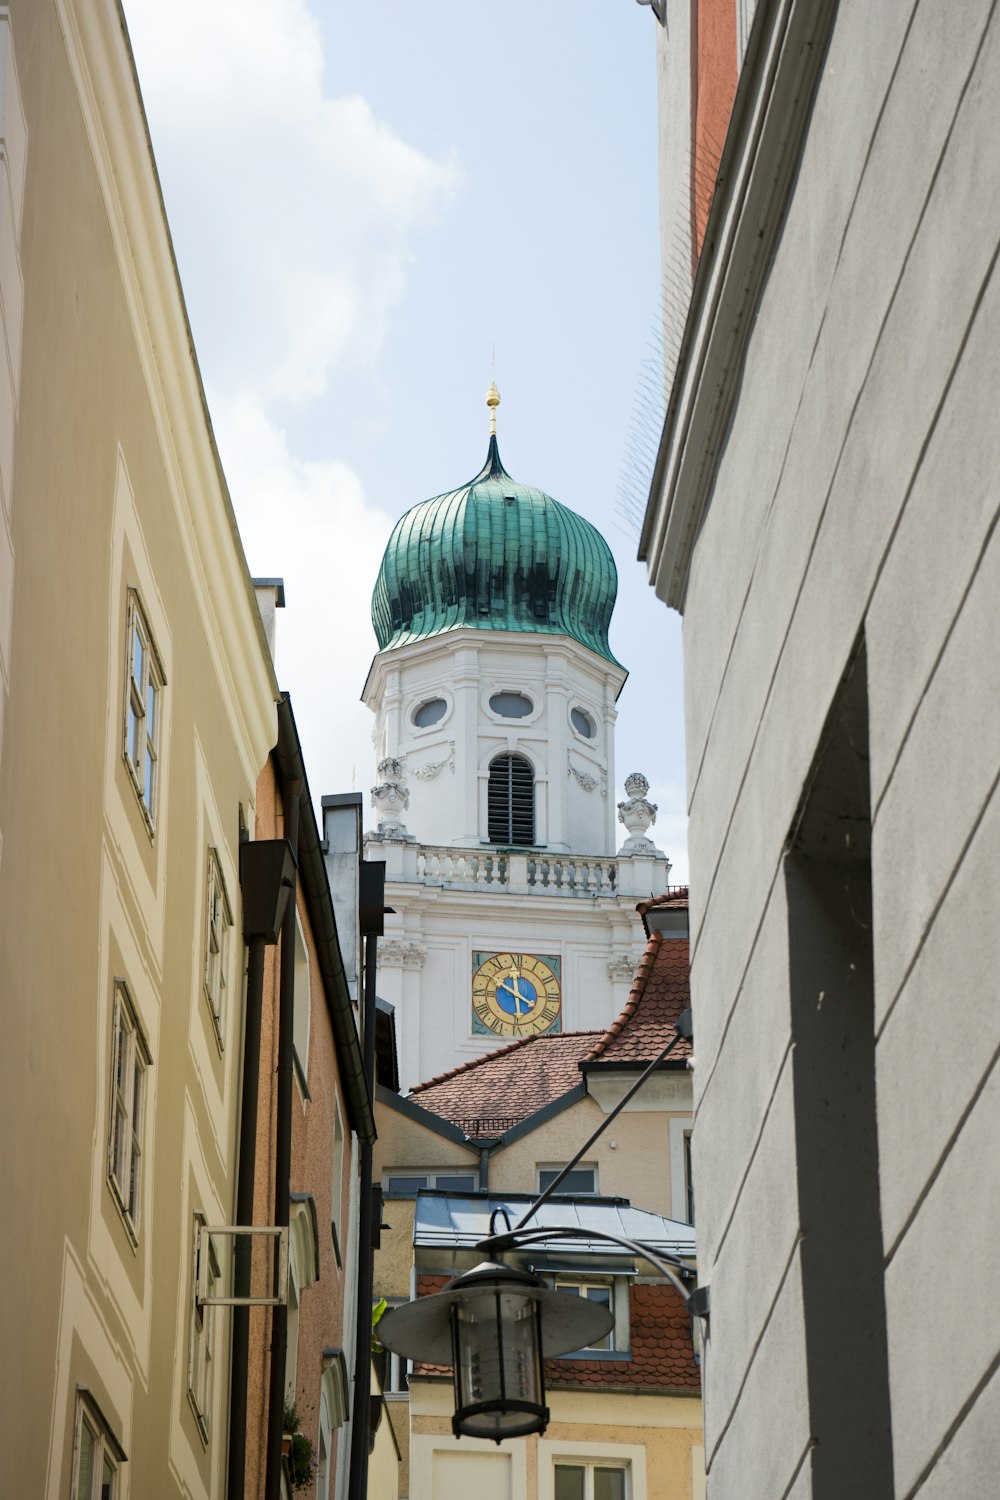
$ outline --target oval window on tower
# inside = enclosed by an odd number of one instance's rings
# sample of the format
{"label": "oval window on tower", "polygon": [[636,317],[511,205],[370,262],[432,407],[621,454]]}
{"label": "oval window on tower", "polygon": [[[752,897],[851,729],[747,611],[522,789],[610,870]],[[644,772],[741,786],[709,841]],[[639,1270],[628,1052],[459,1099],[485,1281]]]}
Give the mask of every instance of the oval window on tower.
{"label": "oval window on tower", "polygon": [[585,711],[578,707],[573,707],[570,715],[573,728],[582,736],[588,739],[594,738],[596,734],[596,725],[594,719]]}
{"label": "oval window on tower", "polygon": [[493,713],[500,717],[510,719],[521,719],[530,715],[533,711],[534,706],[531,700],[523,694],[509,691],[502,691],[493,694],[489,700],[489,706]]}
{"label": "oval window on tower", "polygon": [[425,701],[419,705],[412,715],[412,719],[415,726],[420,728],[429,727],[439,722],[445,715],[447,711],[447,701],[439,696]]}

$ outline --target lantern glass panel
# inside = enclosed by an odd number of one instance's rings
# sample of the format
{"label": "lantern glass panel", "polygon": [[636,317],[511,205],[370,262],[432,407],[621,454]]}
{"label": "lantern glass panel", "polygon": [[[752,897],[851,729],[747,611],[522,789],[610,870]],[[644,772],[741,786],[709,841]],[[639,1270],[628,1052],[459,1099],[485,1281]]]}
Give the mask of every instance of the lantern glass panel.
{"label": "lantern glass panel", "polygon": [[453,1307],[455,1347],[456,1416],[466,1434],[498,1438],[526,1429],[527,1408],[543,1409],[544,1395],[538,1339],[537,1300],[516,1289],[495,1286],[464,1297]]}

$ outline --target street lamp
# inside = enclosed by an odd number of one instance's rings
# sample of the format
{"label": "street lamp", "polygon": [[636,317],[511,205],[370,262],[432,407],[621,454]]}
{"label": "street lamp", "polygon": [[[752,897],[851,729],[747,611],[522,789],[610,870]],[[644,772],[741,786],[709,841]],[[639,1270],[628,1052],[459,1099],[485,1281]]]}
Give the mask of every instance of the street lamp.
{"label": "street lamp", "polygon": [[590,1347],[612,1329],[614,1317],[610,1309],[572,1294],[553,1291],[537,1276],[502,1262],[502,1255],[556,1239],[568,1242],[599,1240],[616,1245],[654,1264],[677,1289],[693,1317],[708,1318],[708,1287],[690,1291],[683,1280],[694,1272],[680,1257],[666,1256],[641,1242],[591,1228],[529,1225],[537,1210],[679,1040],[691,1038],[690,1010],[685,1012],[669,1042],[553,1183],[531,1205],[515,1227],[497,1235],[491,1218],[490,1235],[476,1247],[489,1258],[472,1270],[450,1280],[441,1291],[389,1311],[380,1319],[378,1333],[381,1343],[396,1355],[453,1368],[455,1406],[452,1424],[453,1435],[501,1440],[545,1431],[549,1418],[544,1389],[544,1359]]}
{"label": "street lamp", "polygon": [[589,1346],[609,1332],[615,1319],[609,1309],[576,1296],[551,1290],[538,1276],[495,1260],[488,1260],[452,1280],[438,1293],[385,1313],[379,1324],[379,1340],[393,1352],[435,1364],[452,1364],[455,1402],[452,1428],[455,1435],[501,1440],[544,1431],[550,1417],[545,1402],[543,1358],[565,1353]]}

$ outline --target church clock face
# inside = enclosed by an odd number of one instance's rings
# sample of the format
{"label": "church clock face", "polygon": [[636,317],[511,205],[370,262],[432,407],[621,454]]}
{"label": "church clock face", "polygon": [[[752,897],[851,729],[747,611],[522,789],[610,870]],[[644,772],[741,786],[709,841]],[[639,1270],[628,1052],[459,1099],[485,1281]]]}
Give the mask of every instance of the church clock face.
{"label": "church clock face", "polygon": [[558,957],[519,952],[483,953],[477,952],[472,955],[472,1031],[482,1034],[488,1032],[516,1039],[544,1032],[561,1030],[561,963]]}

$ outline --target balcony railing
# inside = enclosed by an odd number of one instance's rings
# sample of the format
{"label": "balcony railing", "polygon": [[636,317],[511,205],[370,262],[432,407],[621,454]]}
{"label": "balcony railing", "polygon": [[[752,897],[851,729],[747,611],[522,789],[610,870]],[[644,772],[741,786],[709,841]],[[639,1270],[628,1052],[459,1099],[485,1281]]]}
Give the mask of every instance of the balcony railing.
{"label": "balcony railing", "polygon": [[416,878],[418,882],[455,888],[486,888],[554,893],[559,895],[614,896],[618,888],[618,860],[614,857],[551,855],[484,849],[467,849],[419,845],[416,851]]}

